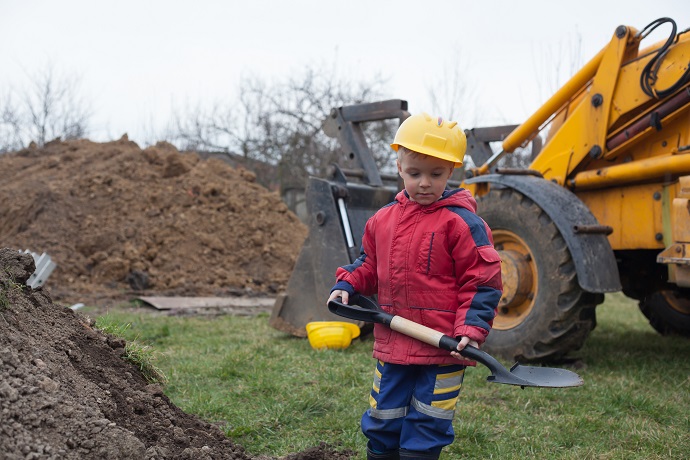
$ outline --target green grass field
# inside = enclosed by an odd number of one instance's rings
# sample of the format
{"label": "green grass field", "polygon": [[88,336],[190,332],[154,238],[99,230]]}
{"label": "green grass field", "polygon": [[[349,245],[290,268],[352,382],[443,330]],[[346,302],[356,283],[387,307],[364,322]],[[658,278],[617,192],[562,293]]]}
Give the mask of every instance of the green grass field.
{"label": "green grass field", "polygon": [[[578,371],[586,385],[568,389],[521,388],[485,382],[490,371],[480,365],[467,371],[455,418],[456,442],[444,450],[441,459],[690,459],[690,339],[659,336],[648,324],[634,302],[616,293],[597,309],[598,325],[581,351],[572,354],[585,364]],[[357,339],[346,351],[313,350],[306,339],[296,338],[270,328],[267,316],[169,317],[119,309],[97,319],[99,325],[130,325],[120,328],[126,339],[151,348],[156,356],[155,364],[169,380],[164,392],[184,411],[223,425],[228,436],[253,454],[280,456],[314,446],[321,442],[358,451],[358,458],[365,458],[365,439],[359,430],[359,418],[367,406],[374,366],[371,338]]]}

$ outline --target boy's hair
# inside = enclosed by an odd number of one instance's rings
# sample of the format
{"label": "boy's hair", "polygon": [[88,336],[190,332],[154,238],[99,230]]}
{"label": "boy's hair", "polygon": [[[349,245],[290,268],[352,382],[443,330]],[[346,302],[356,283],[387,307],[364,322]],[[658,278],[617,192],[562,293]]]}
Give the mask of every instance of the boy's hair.
{"label": "boy's hair", "polygon": [[[425,157],[430,156],[410,149],[401,145],[397,149],[397,158],[398,162],[401,162],[404,156],[411,156],[412,158]],[[454,169],[454,166],[451,162],[451,168]]]}
{"label": "boy's hair", "polygon": [[397,154],[397,160],[400,161],[402,160],[403,156],[412,156],[413,158],[417,158],[421,156],[427,156],[423,154],[407,148],[407,147],[402,146],[402,145],[398,147]]}

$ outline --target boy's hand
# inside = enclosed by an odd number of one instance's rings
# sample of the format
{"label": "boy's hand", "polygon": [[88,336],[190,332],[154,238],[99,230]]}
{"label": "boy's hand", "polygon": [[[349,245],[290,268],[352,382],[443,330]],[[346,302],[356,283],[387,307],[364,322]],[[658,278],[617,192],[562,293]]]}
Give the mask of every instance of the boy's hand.
{"label": "boy's hand", "polygon": [[334,290],[330,295],[328,299],[327,304],[332,300],[336,299],[337,297],[341,297],[342,299],[342,303],[344,304],[348,304],[349,297],[349,293],[347,291],[341,290]]}
{"label": "boy's hand", "polygon": [[463,357],[460,353],[468,344],[476,348],[480,348],[477,342],[468,338],[470,337],[462,336],[457,347],[457,351],[451,351],[451,355],[457,359],[464,360],[468,358]]}

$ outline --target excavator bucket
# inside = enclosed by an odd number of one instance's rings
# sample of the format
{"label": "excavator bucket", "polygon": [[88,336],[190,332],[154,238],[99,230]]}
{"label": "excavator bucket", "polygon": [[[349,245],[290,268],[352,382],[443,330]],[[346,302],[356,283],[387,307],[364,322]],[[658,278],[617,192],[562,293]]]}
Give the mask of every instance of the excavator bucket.
{"label": "excavator bucket", "polygon": [[380,174],[365,138],[362,123],[398,118],[400,124],[408,116],[406,100],[390,100],[380,102],[341,107],[333,110],[324,127],[326,133],[339,139],[343,152],[342,164],[334,165],[330,179],[310,177],[305,192],[309,233],[296,262],[285,292],[277,297],[270,321],[271,327],[297,336],[306,337],[306,324],[313,321],[342,321],[342,318],[329,312],[326,303],[329,293],[335,281],[335,272],[338,267],[354,262],[359,255],[362,235],[366,222],[378,209],[392,201],[400,187],[397,176]]}
{"label": "excavator bucket", "polygon": [[366,221],[375,211],[394,199],[395,189],[352,184],[345,186],[317,178],[311,178],[306,189],[306,201],[309,218],[309,234],[302,248],[289,281],[286,292],[277,297],[270,321],[272,327],[300,337],[306,336],[306,324],[312,321],[343,321],[341,318],[329,312],[326,303],[329,293],[335,281],[335,272],[338,267],[351,263],[356,259],[361,243],[361,237]]}

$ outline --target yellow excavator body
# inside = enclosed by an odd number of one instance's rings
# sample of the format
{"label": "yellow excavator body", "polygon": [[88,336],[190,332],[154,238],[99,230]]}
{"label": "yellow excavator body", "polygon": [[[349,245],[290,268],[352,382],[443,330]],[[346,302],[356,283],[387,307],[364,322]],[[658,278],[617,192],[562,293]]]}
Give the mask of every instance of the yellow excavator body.
{"label": "yellow excavator body", "polygon": [[[467,129],[468,155],[474,161],[459,185],[470,190],[478,201],[478,212],[492,228],[495,246],[501,255],[504,291],[493,327],[485,345],[489,352],[526,361],[556,360],[581,347],[596,323],[595,311],[606,293],[620,291],[639,302],[640,309],[659,333],[690,335],[690,28],[680,32],[671,18],[661,18],[640,29],[624,25],[616,28],[609,42],[521,125]],[[335,192],[310,197],[313,204],[320,200],[333,208],[332,217],[338,221],[337,229],[320,236],[319,257],[328,261],[314,266],[318,270],[352,262],[358,250],[357,237],[367,219],[399,189],[399,184],[384,181],[372,168],[360,135],[343,136],[342,124],[338,129],[346,158],[359,160],[359,172],[349,177],[340,168],[338,178],[325,179],[329,185],[310,188]],[[307,286],[318,286],[321,306],[306,300],[304,293],[288,292],[275,306],[272,325],[299,335],[307,318],[333,319],[324,308],[333,272],[325,272]],[[382,119],[374,104],[363,107],[333,109],[339,121],[350,124]],[[509,154],[533,146],[528,167],[522,168],[501,167],[502,160]],[[323,205],[312,206],[313,236],[324,228]],[[393,113],[402,121],[407,115],[405,101],[387,102],[387,117]],[[648,35],[659,27],[670,29],[667,39],[644,47]],[[305,291],[305,267],[298,262],[293,277]],[[356,223],[347,216],[357,210]],[[308,248],[303,259],[314,259]],[[314,240],[304,246],[314,248]]]}

